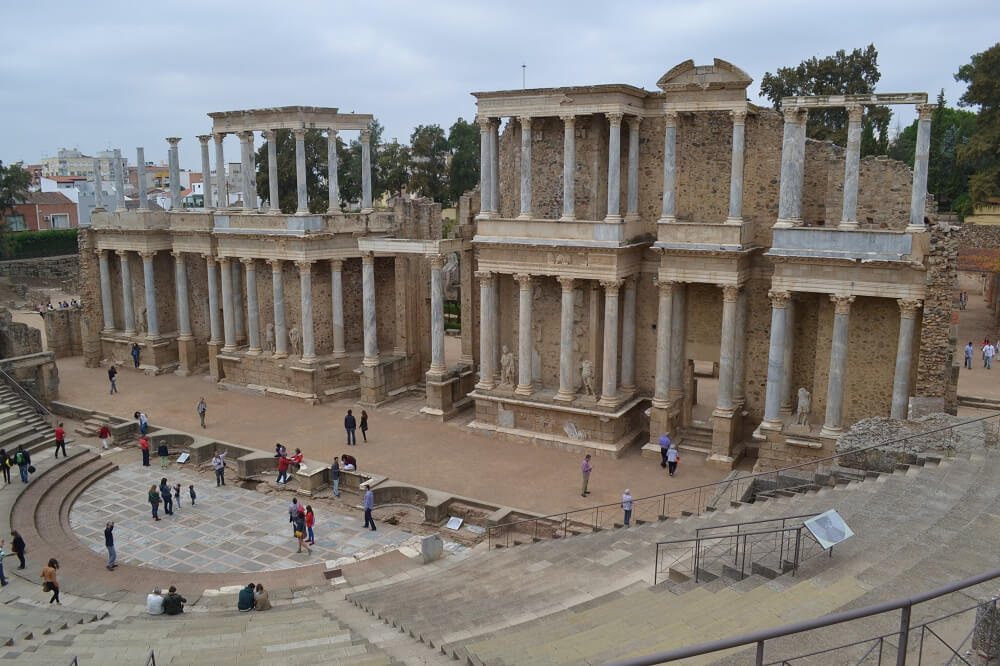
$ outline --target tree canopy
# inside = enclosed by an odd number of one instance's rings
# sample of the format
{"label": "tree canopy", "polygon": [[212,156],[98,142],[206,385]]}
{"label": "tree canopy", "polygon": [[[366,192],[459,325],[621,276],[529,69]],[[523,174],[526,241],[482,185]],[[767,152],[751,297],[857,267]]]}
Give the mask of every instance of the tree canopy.
{"label": "tree canopy", "polygon": [[6,166],[0,160],[0,217],[13,210],[15,205],[24,201],[32,181],[31,173],[17,164]]}
{"label": "tree canopy", "polygon": [[[326,211],[328,207],[327,152],[327,139],[319,130],[311,129],[305,133],[306,181],[310,212],[317,213]],[[276,130],[276,141],[279,193],[279,207],[284,214],[291,214],[297,211],[297,181],[295,159],[295,140],[291,130]],[[257,151],[256,163],[257,167],[257,194],[262,200],[270,199],[268,149],[266,141]],[[338,148],[343,144],[338,138]]]}
{"label": "tree canopy", "polygon": [[[872,43],[863,49],[857,48],[849,53],[840,49],[833,55],[822,58],[812,57],[793,67],[781,67],[774,73],[766,72],[761,81],[760,94],[771,101],[775,110],[781,110],[781,98],[791,96],[801,96],[873,93],[881,76],[878,67],[878,52]],[[842,108],[810,109],[807,124],[807,136],[819,140],[829,140],[840,146],[846,146],[848,121],[847,110]],[[866,107],[863,121],[861,155],[884,154],[888,146],[888,129],[891,112],[887,107]]]}
{"label": "tree canopy", "polygon": [[411,134],[412,169],[410,183],[410,189],[415,193],[445,204],[449,203],[450,197],[447,164],[450,154],[450,146],[442,128],[438,124],[418,125]]}
{"label": "tree canopy", "polygon": [[456,202],[466,192],[475,188],[480,178],[480,134],[478,126],[474,123],[465,121],[460,116],[449,130],[448,141],[451,151],[451,160],[448,177],[448,186],[451,202]]}
{"label": "tree canopy", "polygon": [[955,75],[955,80],[966,82],[969,87],[959,100],[960,106],[979,108],[974,131],[967,142],[958,148],[958,156],[973,172],[968,181],[969,194],[976,205],[1000,194],[1000,42],[985,51],[973,55],[969,63],[963,65]]}

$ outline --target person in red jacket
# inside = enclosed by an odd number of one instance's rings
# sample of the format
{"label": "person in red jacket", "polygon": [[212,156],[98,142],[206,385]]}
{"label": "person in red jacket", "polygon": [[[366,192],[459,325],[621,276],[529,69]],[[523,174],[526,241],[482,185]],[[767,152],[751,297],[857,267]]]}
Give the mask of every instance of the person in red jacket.
{"label": "person in red jacket", "polygon": [[99,437],[101,440],[103,449],[107,450],[109,448],[108,443],[110,439],[111,435],[111,431],[107,424],[101,426],[99,433]]}
{"label": "person in red jacket", "polygon": [[278,459],[278,475],[276,481],[277,484],[283,484],[287,483],[288,471],[291,461],[287,456],[282,455]]}
{"label": "person in red jacket", "polygon": [[298,472],[300,468],[303,459],[303,455],[298,447],[295,450],[295,455],[291,457],[290,461],[291,463],[291,470],[293,474]]}
{"label": "person in red jacket", "polygon": [[142,466],[150,466],[149,459],[150,449],[150,445],[147,437],[144,436],[140,438],[140,445],[142,453]]}
{"label": "person in red jacket", "polygon": [[55,458],[58,458],[59,451],[62,450],[64,457],[67,457],[65,446],[65,432],[63,428],[63,423],[60,422],[54,431],[55,437]]}
{"label": "person in red jacket", "polygon": [[307,541],[310,545],[315,543],[314,538],[313,527],[315,520],[313,511],[311,505],[306,507],[305,517],[308,537]]}

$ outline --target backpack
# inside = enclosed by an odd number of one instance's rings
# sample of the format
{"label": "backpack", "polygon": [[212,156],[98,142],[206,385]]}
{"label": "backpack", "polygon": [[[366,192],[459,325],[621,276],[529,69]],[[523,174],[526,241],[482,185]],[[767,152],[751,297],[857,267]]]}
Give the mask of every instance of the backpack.
{"label": "backpack", "polygon": [[22,465],[26,463],[25,457],[23,452],[19,451],[15,455],[15,463],[18,465]]}

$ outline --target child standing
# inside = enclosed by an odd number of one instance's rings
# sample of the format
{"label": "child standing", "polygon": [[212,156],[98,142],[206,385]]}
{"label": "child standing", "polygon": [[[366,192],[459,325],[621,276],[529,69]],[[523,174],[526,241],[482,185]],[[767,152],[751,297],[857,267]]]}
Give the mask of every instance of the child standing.
{"label": "child standing", "polygon": [[182,505],[181,496],[181,484],[177,483],[174,488],[175,496],[175,502],[177,509]]}
{"label": "child standing", "polygon": [[195,505],[196,495],[195,489],[193,485],[189,485],[189,492],[192,506],[194,506]]}

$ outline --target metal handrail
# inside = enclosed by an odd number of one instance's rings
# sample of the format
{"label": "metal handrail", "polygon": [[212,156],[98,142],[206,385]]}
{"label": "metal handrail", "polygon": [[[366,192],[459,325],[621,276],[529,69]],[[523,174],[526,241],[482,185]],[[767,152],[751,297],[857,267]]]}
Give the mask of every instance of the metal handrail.
{"label": "metal handrail", "polygon": [[[786,520],[795,520],[801,518],[810,518],[820,514],[816,513],[808,513],[799,515],[787,516],[776,518],[766,519],[762,519],[751,521],[745,521],[704,527],[696,529],[695,536],[700,538],[704,532],[732,527],[737,527],[737,533],[740,533],[739,528],[745,525],[751,525],[772,522],[782,521],[783,527]],[[710,536],[728,536],[726,535],[707,535]]]}
{"label": "metal handrail", "polygon": [[50,413],[47,407],[46,407],[26,390],[18,381],[1,368],[0,371],[0,378],[22,398],[31,403],[38,413],[47,417]]}
{"label": "metal handrail", "polygon": [[[769,471],[752,474],[734,479],[729,479],[633,499],[634,504],[653,499],[662,499],[665,505],[666,497],[712,488],[738,481],[740,482],[773,475],[810,466],[814,466],[848,456],[879,448],[897,442],[904,442],[915,438],[929,435],[996,418],[1000,413],[994,413],[989,415],[907,436],[885,441],[865,447]],[[502,523],[487,527],[487,536],[491,549],[494,531],[500,534],[501,530],[514,528],[518,526],[548,520],[568,521],[570,515],[577,514],[620,506],[620,501],[578,509]]]}
{"label": "metal handrail", "polygon": [[[764,646],[766,641],[894,611],[901,611],[900,629],[892,635],[898,636],[897,661],[898,666],[904,666],[910,623],[911,611],[914,606],[1000,577],[1000,569],[994,569],[942,586],[920,594],[784,625],[779,627],[751,632],[731,637],[615,662],[609,666],[648,666],[756,644],[756,666],[763,666]],[[878,636],[867,640],[878,640]]]}

